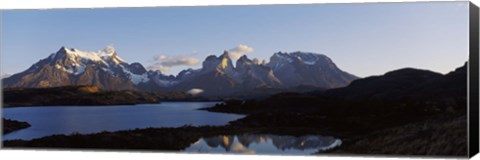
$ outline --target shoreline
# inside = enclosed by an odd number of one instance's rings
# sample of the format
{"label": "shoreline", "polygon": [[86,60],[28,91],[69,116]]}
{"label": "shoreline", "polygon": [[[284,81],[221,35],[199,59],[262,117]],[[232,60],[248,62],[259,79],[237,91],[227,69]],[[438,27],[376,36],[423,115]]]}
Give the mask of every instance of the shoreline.
{"label": "shoreline", "polygon": [[122,90],[118,91],[102,90],[95,86],[62,86],[64,87],[42,88],[3,88],[3,107],[6,108],[20,107],[37,106],[99,106],[122,105],[151,104],[166,102],[190,101],[195,102],[222,101],[221,99],[197,97],[184,93],[176,92],[146,92],[130,90]]}
{"label": "shoreline", "polygon": [[[453,113],[446,115],[440,113],[434,114],[429,114],[405,121],[404,117],[405,113],[398,113],[392,114],[388,117],[401,120],[400,122],[385,122],[379,123],[377,118],[364,115],[360,116],[348,115],[342,113],[343,117],[337,116],[338,104],[335,108],[323,107],[323,112],[319,112],[317,108],[307,105],[300,109],[294,106],[295,113],[288,106],[281,108],[273,104],[253,102],[239,103],[235,101],[226,101],[222,104],[218,104],[209,107],[195,109],[211,112],[242,114],[247,116],[229,122],[222,126],[192,126],[151,128],[136,129],[108,132],[101,132],[85,134],[52,135],[30,140],[11,140],[3,141],[3,148],[47,148],[110,149],[143,150],[168,151],[180,151],[195,142],[201,137],[230,134],[257,133],[300,136],[300,135],[315,134],[335,137],[342,140],[342,145],[333,149],[315,153],[319,154],[377,154],[428,155],[455,156],[465,156],[467,151],[462,149],[464,142],[458,139],[467,133],[461,130],[466,119],[465,115]],[[369,106],[376,103],[367,103],[356,107]],[[315,103],[325,101],[315,97]],[[439,147],[451,144],[455,145],[452,147]],[[271,112],[272,108],[282,109]],[[411,135],[406,140],[403,135]],[[410,144],[405,141],[416,141]],[[249,109],[256,109],[252,113]],[[428,138],[430,141],[421,141]],[[364,125],[373,123],[377,125]],[[227,105],[229,110],[224,110]],[[265,108],[256,108],[260,106]]]}
{"label": "shoreline", "polygon": [[[313,155],[326,154],[346,155],[350,154],[371,155],[386,155],[393,154],[446,156],[461,157],[466,156],[466,150],[460,147],[443,147],[445,150],[426,150],[433,143],[436,145],[452,145],[452,143],[459,145],[463,144],[462,141],[454,143],[458,138],[449,137],[448,139],[444,136],[454,136],[465,132],[458,124],[466,123],[463,115],[455,118],[426,120],[369,132],[369,133],[357,135],[349,135],[341,132],[329,131],[324,129],[303,127],[251,127],[235,125],[231,123],[223,126],[194,126],[170,127],[134,129],[109,132],[106,131],[86,134],[72,134],[52,135],[30,140],[11,140],[3,141],[3,147],[7,149],[31,148],[54,149],[71,148],[82,149],[126,150],[172,151],[179,152],[186,148],[201,138],[222,135],[255,134],[268,134],[298,136],[316,134],[314,135],[331,136],[342,139],[342,145],[325,151],[318,151]],[[404,135],[411,135],[406,139],[411,139],[415,141],[410,148],[399,150],[395,147],[405,142]],[[458,126],[454,129],[445,127],[444,124],[447,126]],[[367,147],[370,152],[365,152]],[[432,133],[427,135],[425,132]],[[423,142],[422,139],[428,139]],[[159,146],[155,144],[164,144]]]}
{"label": "shoreline", "polygon": [[76,148],[80,149],[84,148],[107,149],[144,150],[167,151],[180,151],[188,147],[195,142],[204,137],[209,137],[221,135],[257,134],[266,134],[285,135],[298,136],[310,134],[326,135],[317,131],[312,133],[313,130],[300,130],[293,128],[259,128],[241,127],[226,125],[228,126],[190,126],[174,127],[152,128],[137,129],[109,132],[104,131],[95,133],[87,134],[52,135],[40,138],[29,140],[11,140],[3,141],[3,148],[9,149],[24,148],[41,148],[45,149],[68,148]]}
{"label": "shoreline", "polygon": [[[3,104],[2,108],[4,109],[15,108],[34,107],[106,107],[125,106],[143,105],[148,104],[160,104],[166,102],[222,102],[224,101],[210,100],[160,100],[159,102],[155,103],[144,103],[126,104],[103,104],[85,105],[66,104],[51,105],[41,106],[29,105],[11,106]],[[202,110],[201,108],[198,110]]]}

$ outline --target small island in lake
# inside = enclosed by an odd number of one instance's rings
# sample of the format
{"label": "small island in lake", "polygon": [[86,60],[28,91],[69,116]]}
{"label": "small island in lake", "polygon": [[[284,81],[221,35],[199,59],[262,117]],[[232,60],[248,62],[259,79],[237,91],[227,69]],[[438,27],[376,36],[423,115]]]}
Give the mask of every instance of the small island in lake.
{"label": "small island in lake", "polygon": [[3,134],[7,134],[14,131],[23,129],[27,128],[31,126],[29,123],[25,122],[18,121],[9,119],[2,118],[2,120]]}

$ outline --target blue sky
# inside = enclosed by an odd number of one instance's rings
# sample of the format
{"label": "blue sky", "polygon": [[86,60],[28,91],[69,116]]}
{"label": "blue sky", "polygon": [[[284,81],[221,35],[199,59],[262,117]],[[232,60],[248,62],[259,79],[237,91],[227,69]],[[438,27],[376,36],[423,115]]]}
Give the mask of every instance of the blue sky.
{"label": "blue sky", "polygon": [[34,63],[56,51],[62,46],[89,51],[98,51],[111,44],[115,47],[120,57],[130,62],[140,62],[146,67],[158,65],[165,61],[180,63],[168,63],[166,74],[177,74],[181,69],[192,68],[199,68],[205,57],[211,54],[219,55],[225,50],[230,50],[241,45],[249,58],[268,59],[275,52],[280,51],[284,52],[305,51],[326,54],[343,70],[362,77],[382,74],[388,71],[406,67],[421,68],[446,73],[462,65],[468,60],[468,2],[420,2],[416,3],[378,3],[344,4],[289,5],[186,7],[132,8],[29,10],[15,10],[1,11],[1,73],[16,73],[24,70]]}

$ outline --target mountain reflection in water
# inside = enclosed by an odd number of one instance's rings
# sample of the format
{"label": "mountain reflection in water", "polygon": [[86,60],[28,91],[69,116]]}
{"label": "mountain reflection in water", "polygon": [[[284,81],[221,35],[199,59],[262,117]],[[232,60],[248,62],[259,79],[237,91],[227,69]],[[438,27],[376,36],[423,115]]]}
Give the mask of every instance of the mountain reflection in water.
{"label": "mountain reflection in water", "polygon": [[320,151],[324,151],[341,145],[341,140],[333,137],[316,135],[294,136],[264,134],[243,134],[241,135],[224,135],[202,138],[185,149],[184,152],[211,153],[231,153],[254,154],[311,154]]}

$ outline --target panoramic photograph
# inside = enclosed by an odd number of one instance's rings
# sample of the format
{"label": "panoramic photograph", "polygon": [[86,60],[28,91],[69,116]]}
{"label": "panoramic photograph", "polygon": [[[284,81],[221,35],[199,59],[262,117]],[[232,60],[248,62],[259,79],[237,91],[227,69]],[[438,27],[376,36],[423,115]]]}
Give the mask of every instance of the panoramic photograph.
{"label": "panoramic photograph", "polygon": [[2,149],[41,149],[197,153],[279,155],[388,155],[468,157],[467,114],[467,69],[469,57],[469,2],[445,2],[377,3],[215,6],[66,9],[22,10],[0,10],[0,30],[2,114]]}

